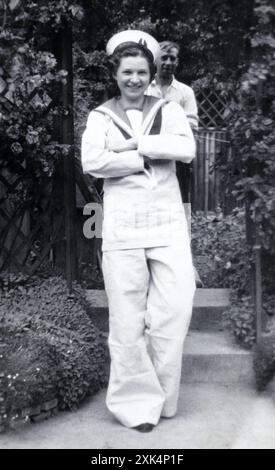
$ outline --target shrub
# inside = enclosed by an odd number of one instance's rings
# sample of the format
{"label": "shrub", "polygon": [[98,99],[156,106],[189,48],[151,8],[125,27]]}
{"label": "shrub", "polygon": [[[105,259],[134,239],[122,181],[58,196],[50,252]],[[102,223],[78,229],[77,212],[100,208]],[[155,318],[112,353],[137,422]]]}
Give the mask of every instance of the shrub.
{"label": "shrub", "polygon": [[255,312],[254,305],[250,296],[245,296],[240,298],[236,298],[232,301],[232,305],[226,313],[228,322],[231,329],[235,337],[240,344],[246,348],[251,348],[255,344],[256,336],[256,329]]}
{"label": "shrub", "polygon": [[57,383],[57,363],[56,352],[54,346],[50,344],[47,337],[37,336],[32,332],[27,333],[27,327],[23,325],[15,327],[1,327],[0,333],[1,351],[1,360],[0,364],[1,370],[1,396],[0,423],[6,427],[8,427],[21,418],[23,409],[33,409],[44,403],[56,398],[58,390]]}
{"label": "shrub", "polygon": [[[246,348],[250,348],[254,345],[256,337],[256,323],[254,302],[252,298],[253,267],[253,251],[246,241],[245,212],[237,208],[229,215],[225,216],[221,213],[205,215],[201,214],[194,215],[192,221],[192,248],[195,264],[205,286],[209,288],[230,288],[232,292],[230,309],[225,314],[227,323],[239,343]],[[275,313],[275,297],[273,292],[274,280],[274,259],[269,252],[262,251],[263,317],[271,318]]]}
{"label": "shrub", "polygon": [[192,220],[192,250],[194,258],[194,262],[197,267],[205,287],[215,287],[230,288],[236,290],[240,295],[244,295],[248,293],[251,265],[251,256],[246,242],[245,223],[245,215],[243,210],[239,209],[235,209],[230,215],[225,216],[221,213],[211,213],[206,216],[202,214],[193,215]]}
{"label": "shrub", "polygon": [[254,353],[254,359],[253,363],[256,382],[257,387],[259,391],[264,390],[270,382],[274,376],[275,372],[275,331],[273,328],[273,332],[266,334],[261,338],[260,342],[256,345]]}
{"label": "shrub", "polygon": [[18,282],[17,276],[9,277],[1,276],[1,285],[0,310],[1,314],[0,331],[0,365],[1,395],[0,399],[1,411],[1,421],[7,426],[19,416],[22,409],[33,407],[57,397],[59,409],[75,409],[85,397],[94,393],[101,387],[106,385],[108,357],[105,339],[99,330],[95,327],[85,311],[85,300],[83,291],[78,285],[74,285],[73,294],[68,293],[66,283],[62,278],[56,277],[40,279],[36,278],[31,280],[21,275]]}

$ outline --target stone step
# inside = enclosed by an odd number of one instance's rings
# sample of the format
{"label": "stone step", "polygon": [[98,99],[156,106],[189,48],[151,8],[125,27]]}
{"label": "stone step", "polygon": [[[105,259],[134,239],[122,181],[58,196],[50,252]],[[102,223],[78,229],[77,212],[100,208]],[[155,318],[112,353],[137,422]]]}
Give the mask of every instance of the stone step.
{"label": "stone step", "polygon": [[201,288],[196,290],[195,294],[191,324],[191,329],[194,329],[214,331],[223,329],[223,314],[230,306],[230,289],[224,289],[220,288],[212,289]]}
{"label": "stone step", "polygon": [[[222,314],[230,305],[230,289],[204,289],[196,289],[191,325],[190,328],[194,330],[213,331],[223,330]],[[104,290],[86,290],[86,294],[88,313],[102,331],[108,331],[108,305],[106,293]]]}
{"label": "stone step", "polygon": [[218,383],[226,385],[243,384],[247,384],[255,386],[253,370],[253,353],[238,346],[234,341],[233,337],[227,332],[222,332],[194,331],[190,330],[185,341],[182,369],[182,383],[194,383],[199,382]]}

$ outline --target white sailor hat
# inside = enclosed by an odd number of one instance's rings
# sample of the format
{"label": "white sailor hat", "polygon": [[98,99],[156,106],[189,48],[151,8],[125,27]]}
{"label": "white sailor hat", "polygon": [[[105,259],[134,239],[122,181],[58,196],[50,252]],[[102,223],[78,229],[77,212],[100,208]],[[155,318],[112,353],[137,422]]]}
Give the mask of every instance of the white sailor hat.
{"label": "white sailor hat", "polygon": [[147,47],[152,54],[155,61],[160,50],[159,43],[149,34],[145,32],[138,30],[127,30],[114,34],[108,42],[106,47],[106,51],[108,55],[112,55],[115,50],[124,43],[134,43],[139,44],[142,46]]}

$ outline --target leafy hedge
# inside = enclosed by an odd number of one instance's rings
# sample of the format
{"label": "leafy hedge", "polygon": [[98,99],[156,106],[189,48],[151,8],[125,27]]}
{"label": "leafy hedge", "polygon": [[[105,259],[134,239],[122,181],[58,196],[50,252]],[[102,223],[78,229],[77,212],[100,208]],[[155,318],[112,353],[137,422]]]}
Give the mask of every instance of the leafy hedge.
{"label": "leafy hedge", "polygon": [[232,191],[232,184],[235,196],[247,204],[251,219],[257,226],[259,242],[263,248],[271,253],[275,253],[274,237],[275,233],[275,130],[274,126],[275,114],[275,37],[274,33],[275,19],[275,7],[267,0],[255,0],[253,7],[254,17],[254,24],[250,31],[251,56],[249,63],[237,85],[237,101],[231,101],[228,111],[231,116],[229,128],[232,137],[233,155],[229,160],[225,155],[221,155],[218,164],[219,168],[223,173],[228,184],[227,191]]}
{"label": "leafy hedge", "polygon": [[86,313],[85,308],[85,299],[81,288],[75,284],[72,295],[68,294],[66,283],[61,277],[28,280],[9,276],[1,279],[1,285],[0,310],[1,314],[0,325],[0,363],[1,397],[0,404],[2,424],[8,425],[18,417],[23,409],[37,406],[56,398],[58,402],[59,409],[73,409],[78,406],[85,397],[94,393],[106,384],[108,369],[108,354],[106,340],[94,325]]}

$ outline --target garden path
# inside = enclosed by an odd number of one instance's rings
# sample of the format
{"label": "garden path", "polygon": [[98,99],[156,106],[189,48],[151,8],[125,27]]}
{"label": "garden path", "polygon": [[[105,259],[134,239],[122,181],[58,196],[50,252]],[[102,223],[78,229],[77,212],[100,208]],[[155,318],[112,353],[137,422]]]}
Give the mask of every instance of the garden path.
{"label": "garden path", "polygon": [[275,402],[268,393],[258,395],[251,387],[243,385],[238,387],[227,386],[208,383],[181,384],[178,416],[172,419],[162,419],[157,427],[150,433],[143,434],[126,428],[122,426],[112,418],[105,406],[105,390],[102,391],[89,400],[76,412],[63,412],[49,420],[34,424],[26,425],[22,428],[0,435],[0,449],[184,449],[275,449]]}

